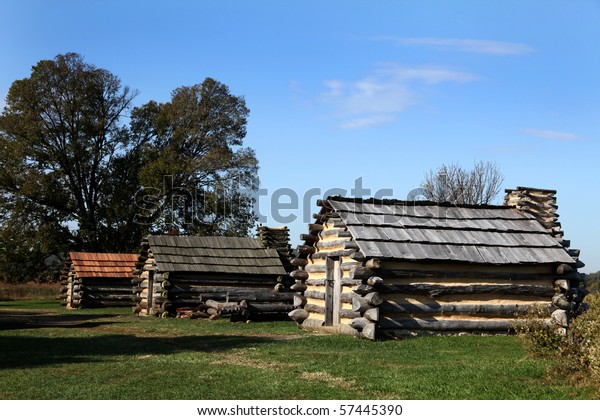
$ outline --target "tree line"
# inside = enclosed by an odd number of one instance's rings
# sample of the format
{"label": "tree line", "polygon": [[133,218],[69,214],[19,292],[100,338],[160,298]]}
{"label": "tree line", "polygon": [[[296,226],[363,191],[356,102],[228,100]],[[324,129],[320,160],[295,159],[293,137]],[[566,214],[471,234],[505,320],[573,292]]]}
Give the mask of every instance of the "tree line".
{"label": "tree line", "polygon": [[44,257],[69,250],[97,252],[134,252],[145,234],[172,231],[187,234],[245,236],[254,223],[251,192],[258,186],[258,162],[254,150],[243,145],[249,112],[244,97],[233,95],[225,84],[208,77],[198,84],[176,88],[167,103],[152,101],[134,108],[133,102],[138,92],[123,84],[115,74],[88,63],[78,53],[68,53],[33,65],[30,76],[14,82],[11,86],[0,119],[0,281],[17,281],[41,279],[49,275],[44,264]]}

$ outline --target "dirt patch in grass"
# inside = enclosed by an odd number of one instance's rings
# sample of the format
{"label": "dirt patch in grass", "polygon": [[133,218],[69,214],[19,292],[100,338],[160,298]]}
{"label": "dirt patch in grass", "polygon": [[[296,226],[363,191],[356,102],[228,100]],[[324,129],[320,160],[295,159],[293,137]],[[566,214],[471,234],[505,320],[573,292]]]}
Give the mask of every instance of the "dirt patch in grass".
{"label": "dirt patch in grass", "polygon": [[[260,369],[280,371],[297,366],[297,364],[265,361],[245,356],[242,352],[236,352],[232,353],[227,353],[219,355],[219,359],[212,362],[210,364],[219,365],[228,365],[241,366]],[[255,350],[255,348],[249,348],[244,350],[244,353]]]}
{"label": "dirt patch in grass", "polygon": [[346,389],[356,389],[356,381],[334,376],[327,372],[321,371],[316,372],[305,372],[301,374],[301,378],[309,381],[322,382],[332,387],[340,387]]}

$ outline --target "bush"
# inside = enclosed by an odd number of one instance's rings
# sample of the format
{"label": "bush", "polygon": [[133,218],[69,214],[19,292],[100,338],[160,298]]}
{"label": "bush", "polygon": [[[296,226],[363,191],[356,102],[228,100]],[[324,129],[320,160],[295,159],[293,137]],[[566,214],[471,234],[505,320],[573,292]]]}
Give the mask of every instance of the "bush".
{"label": "bush", "polygon": [[573,353],[574,361],[583,369],[588,370],[594,380],[600,383],[600,293],[595,293],[586,296],[586,302],[589,307],[586,312],[576,318],[571,326],[569,334],[570,338],[570,349]]}
{"label": "bush", "polygon": [[542,356],[549,356],[554,355],[568,344],[568,340],[566,336],[558,331],[559,330],[550,324],[549,317],[549,311],[546,305],[533,305],[529,311],[517,324],[515,328],[516,332],[520,335],[532,353]]}
{"label": "bush", "polygon": [[556,373],[567,374],[583,374],[592,382],[600,385],[600,293],[594,293],[587,296],[585,301],[588,308],[584,313],[576,317],[571,323],[566,334],[561,333],[559,328],[550,324],[548,320],[548,311],[537,306],[529,312],[516,328],[517,331],[527,344],[531,352],[537,355],[554,358],[560,362],[551,366]]}

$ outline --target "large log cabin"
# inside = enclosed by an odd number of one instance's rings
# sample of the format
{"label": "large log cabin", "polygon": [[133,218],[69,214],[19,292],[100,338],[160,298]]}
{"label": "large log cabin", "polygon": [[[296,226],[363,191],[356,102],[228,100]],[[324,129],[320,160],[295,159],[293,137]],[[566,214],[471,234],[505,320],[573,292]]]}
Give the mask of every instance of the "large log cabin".
{"label": "large log cabin", "polygon": [[548,320],[564,323],[570,306],[579,304],[581,298],[579,250],[570,249],[557,220],[555,191],[519,187],[506,191],[505,205],[456,205],[427,202],[330,197],[318,202],[321,208],[307,234],[300,235],[305,244],[299,245],[292,275],[295,279],[296,307],[289,315],[303,328],[351,334],[373,339],[380,337],[404,337],[413,335],[466,332],[489,333],[507,333],[514,329],[516,318],[537,304],[548,309]]}

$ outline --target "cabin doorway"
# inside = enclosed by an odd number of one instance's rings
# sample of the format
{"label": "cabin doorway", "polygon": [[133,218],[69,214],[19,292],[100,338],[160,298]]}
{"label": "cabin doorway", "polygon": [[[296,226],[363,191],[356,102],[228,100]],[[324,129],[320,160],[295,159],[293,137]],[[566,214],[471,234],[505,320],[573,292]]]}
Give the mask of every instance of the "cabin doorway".
{"label": "cabin doorway", "polygon": [[326,261],[326,276],[325,285],[326,289],[325,294],[325,326],[334,326],[340,324],[341,298],[341,277],[342,277],[340,260],[339,257],[328,257]]}

